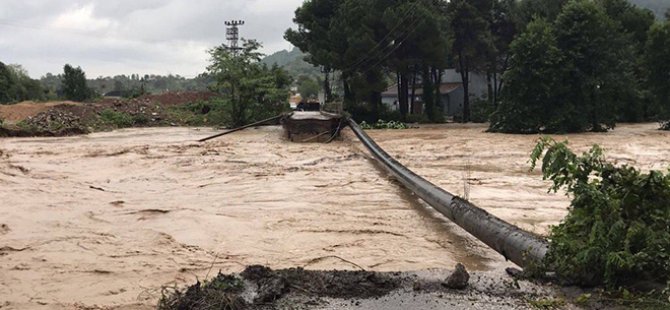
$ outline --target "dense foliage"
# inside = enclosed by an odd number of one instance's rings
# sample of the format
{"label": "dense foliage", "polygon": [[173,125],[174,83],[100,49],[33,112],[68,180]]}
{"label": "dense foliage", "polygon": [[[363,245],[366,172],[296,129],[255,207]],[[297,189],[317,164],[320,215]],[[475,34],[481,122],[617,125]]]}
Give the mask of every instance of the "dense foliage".
{"label": "dense foliage", "polygon": [[[377,119],[383,112],[381,105],[381,93],[395,83],[400,90],[399,105],[401,116],[405,119],[414,103],[409,90],[421,78],[425,93],[437,94],[440,88],[433,86],[440,81],[442,69],[446,68],[448,43],[446,31],[446,2],[429,0],[404,1],[396,0],[348,0],[344,1],[326,0],[309,0],[297,9],[294,21],[300,27],[286,31],[285,38],[302,51],[308,53],[307,61],[314,65],[323,67],[327,77],[329,72],[338,71],[341,80],[345,107],[358,118]],[[427,95],[425,113],[432,119],[438,119],[442,115],[435,96]],[[330,82],[325,78],[325,85]]]}
{"label": "dense foliage", "polygon": [[658,23],[651,28],[646,48],[645,60],[649,69],[648,83],[653,95],[652,99],[660,109],[661,113],[660,118],[663,122],[663,129],[670,130],[670,21],[666,21],[664,24]]}
{"label": "dense foliage", "polygon": [[[472,111],[497,111],[491,130],[509,132],[554,132],[603,131],[614,127],[617,122],[632,122],[653,120],[658,117],[658,111],[647,83],[648,64],[643,60],[649,27],[656,21],[653,12],[626,0],[458,0],[446,1],[424,0],[307,0],[296,12],[294,21],[299,28],[287,30],[285,38],[306,54],[308,62],[329,72],[339,72],[346,109],[358,119],[376,119],[383,117],[384,109],[381,105],[381,92],[390,86],[397,87],[399,119],[407,120],[414,111],[416,88],[422,88],[423,113],[430,121],[439,121],[443,114],[438,86],[446,68],[455,68],[463,82],[462,114],[456,118],[465,122],[472,120]],[[481,102],[489,107],[472,107],[474,98],[469,90],[472,72],[486,77],[488,91]],[[543,58],[543,54],[523,49],[536,48],[535,44],[543,44],[551,50],[557,49],[561,58],[548,60],[554,64],[535,70],[523,62],[542,63],[544,59],[527,59],[526,55]],[[510,84],[531,81],[522,77],[529,68],[536,75],[541,71],[555,78],[546,77],[530,86]],[[543,42],[530,42],[536,35],[521,37],[522,32],[544,32]],[[536,19],[542,19],[548,32],[531,23]],[[512,115],[519,111],[530,113],[541,111],[544,115]],[[526,40],[511,51],[511,43],[515,40]],[[517,90],[525,88],[525,92],[505,91],[509,87]],[[535,99],[527,97],[535,91],[540,92]],[[332,84],[326,78],[324,85],[328,90]],[[554,114],[545,112],[550,105]],[[537,102],[546,97],[551,102]]]}
{"label": "dense foliage", "polygon": [[573,197],[569,214],[563,222],[552,229],[550,237],[550,250],[545,260],[545,268],[556,272],[563,279],[569,282],[584,285],[605,285],[610,288],[629,286],[646,282],[665,284],[670,282],[670,172],[651,171],[644,173],[630,166],[615,166],[604,159],[602,149],[597,146],[580,156],[575,155],[564,143],[558,143],[545,137],[536,146],[531,157],[533,168],[547,150],[542,160],[542,171],[545,179],[553,181],[552,190],[556,191],[563,188]]}
{"label": "dense foliage", "polygon": [[75,68],[68,64],[64,65],[64,72],[62,82],[62,90],[64,98],[68,100],[77,101],[81,102],[86,100],[92,98],[93,94],[92,90],[87,86],[86,76],[83,70],[79,67]]}
{"label": "dense foliage", "polygon": [[5,104],[18,102],[26,100],[41,100],[45,97],[41,86],[39,82],[30,78],[27,72],[19,65],[6,65],[0,61],[0,104]]}
{"label": "dense foliage", "polygon": [[237,52],[232,52],[224,44],[210,50],[211,62],[207,69],[209,74],[215,79],[214,89],[222,95],[227,104],[228,125],[236,127],[276,115],[288,108],[288,89],[292,80],[285,71],[276,66],[270,68],[260,63],[262,54],[258,53],[261,44],[253,40],[245,41],[241,50]]}
{"label": "dense foliage", "polygon": [[[659,92],[649,88],[646,69],[654,70],[654,66],[663,62],[655,56],[654,62],[644,62],[648,30],[654,22],[652,12],[634,6],[626,0],[575,0],[566,3],[553,19],[553,12],[544,14],[548,19],[530,22],[523,34],[517,37],[512,44],[512,56],[510,69],[505,73],[506,89],[503,95],[503,102],[492,117],[491,131],[519,133],[602,131],[613,128],[618,121],[643,121],[658,118],[658,111],[648,98]],[[655,50],[658,55],[666,52]],[[548,51],[545,55],[541,49]]]}
{"label": "dense foliage", "polygon": [[562,64],[564,56],[558,48],[550,24],[544,20],[540,19],[530,23],[526,31],[515,40],[511,47],[511,51],[514,56],[511,60],[510,70],[505,74],[507,85],[503,92],[503,97],[507,99],[492,116],[491,130],[502,132],[531,133],[543,131],[557,131],[564,121],[561,116],[565,110],[563,96],[565,89],[562,85]]}

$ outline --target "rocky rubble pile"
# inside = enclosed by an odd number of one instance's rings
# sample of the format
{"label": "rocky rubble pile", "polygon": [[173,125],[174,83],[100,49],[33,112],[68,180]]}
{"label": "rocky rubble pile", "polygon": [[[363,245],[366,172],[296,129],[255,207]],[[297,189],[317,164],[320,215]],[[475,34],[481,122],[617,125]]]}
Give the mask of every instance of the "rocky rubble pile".
{"label": "rocky rubble pile", "polygon": [[89,133],[88,131],[81,121],[79,117],[70,112],[52,109],[28,118],[23,122],[25,126],[36,133],[40,133],[58,136]]}

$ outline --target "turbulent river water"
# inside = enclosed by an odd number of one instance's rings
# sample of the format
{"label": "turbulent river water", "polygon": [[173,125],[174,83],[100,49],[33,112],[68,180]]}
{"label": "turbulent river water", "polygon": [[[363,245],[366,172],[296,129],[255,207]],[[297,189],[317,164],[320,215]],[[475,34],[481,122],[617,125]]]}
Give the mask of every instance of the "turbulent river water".
{"label": "turbulent river water", "polygon": [[[452,268],[459,261],[472,270],[496,270],[508,265],[503,258],[450,223],[377,169],[375,162],[350,131],[345,131],[342,140],[329,144],[300,144],[284,141],[280,127],[266,127],[244,131],[202,144],[193,141],[214,133],[208,129],[170,128],[134,129],[64,138],[0,139],[0,308],[70,308],[74,306],[117,306],[143,308],[155,305],[163,286],[179,285],[212,276],[220,270],[227,272],[239,271],[249,264],[263,264],[274,268],[303,267],[310,269],[361,269],[383,271]],[[549,186],[537,171],[529,172],[528,156],[538,136],[487,134],[482,126],[443,125],[396,131],[370,131],[370,135],[393,156],[414,171],[455,194],[466,197],[497,216],[536,233],[546,234],[550,225],[558,223],[566,214],[570,199],[563,194],[546,193]],[[610,159],[645,169],[666,169],[670,163],[670,133],[657,131],[656,124],[624,125],[609,133],[565,136],[575,150],[584,151],[594,143],[603,145]]]}

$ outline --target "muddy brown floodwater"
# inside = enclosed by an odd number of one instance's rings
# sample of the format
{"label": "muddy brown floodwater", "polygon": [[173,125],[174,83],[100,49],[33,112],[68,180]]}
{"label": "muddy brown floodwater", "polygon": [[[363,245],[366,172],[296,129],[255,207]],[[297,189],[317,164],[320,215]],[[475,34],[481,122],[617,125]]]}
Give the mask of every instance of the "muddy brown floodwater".
{"label": "muddy brown floodwater", "polygon": [[[0,308],[67,308],[89,306],[149,308],[157,302],[162,286],[180,285],[213,276],[217,271],[236,272],[253,263],[278,268],[302,266],[308,269],[363,269],[377,271],[402,271],[452,267],[462,261],[470,270],[490,270],[509,265],[498,255],[431,210],[375,167],[375,162],[348,130],[341,141],[330,144],[295,144],[283,140],[279,126],[244,131],[203,144],[193,142],[214,131],[182,128],[134,129],[64,138],[0,139]],[[400,162],[453,193],[466,197],[497,216],[534,232],[543,233],[566,214],[569,199],[562,194],[547,194],[548,185],[537,172],[528,172],[527,158],[537,136],[486,134],[482,126],[445,125],[398,131],[370,131],[371,136]],[[609,158],[646,169],[666,169],[670,159],[670,133],[655,130],[657,124],[624,125],[609,133],[570,135],[571,146],[581,151],[596,143],[603,145]]]}

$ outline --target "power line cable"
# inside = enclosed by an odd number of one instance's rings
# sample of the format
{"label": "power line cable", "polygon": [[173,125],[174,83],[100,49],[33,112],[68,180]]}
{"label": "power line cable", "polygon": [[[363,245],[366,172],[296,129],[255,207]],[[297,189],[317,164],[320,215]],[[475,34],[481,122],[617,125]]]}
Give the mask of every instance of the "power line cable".
{"label": "power line cable", "polygon": [[369,66],[361,71],[358,71],[364,74],[368,72],[376,67],[386,60],[408,40],[414,33],[419,26],[422,21],[418,19],[412,23],[411,29],[408,28],[408,31],[400,37],[404,37],[399,43],[394,45],[390,45],[391,49],[385,54],[376,61],[373,65]]}
{"label": "power line cable", "polygon": [[[416,10],[415,10],[418,6],[419,0],[412,2],[411,7],[407,11],[399,23],[397,24],[390,30],[387,33],[381,40],[376,43],[374,47],[367,52],[357,61],[345,67],[340,71],[351,71],[353,68],[373,59],[375,55],[378,51],[377,50],[394,32],[412,17],[416,14]],[[389,46],[382,47],[382,51]]]}

